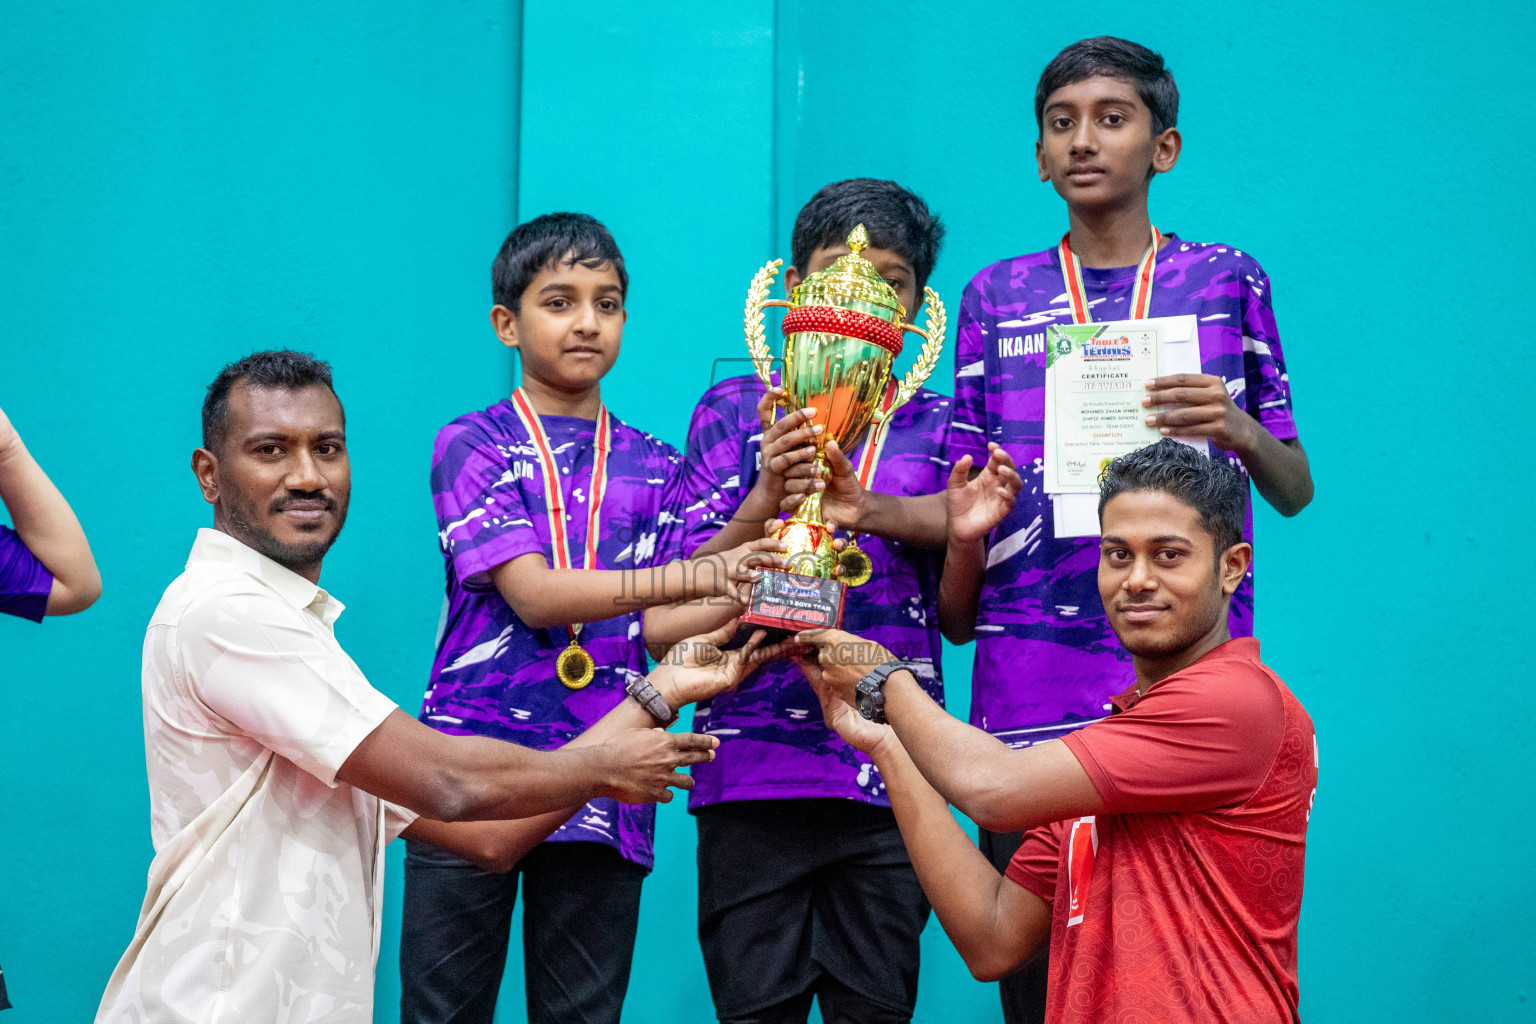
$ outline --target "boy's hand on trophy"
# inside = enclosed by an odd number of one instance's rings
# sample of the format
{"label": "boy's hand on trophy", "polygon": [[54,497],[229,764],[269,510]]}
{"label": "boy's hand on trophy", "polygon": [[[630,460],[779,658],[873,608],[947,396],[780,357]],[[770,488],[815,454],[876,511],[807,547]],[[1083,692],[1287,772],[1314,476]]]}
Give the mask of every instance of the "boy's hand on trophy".
{"label": "boy's hand on trophy", "polygon": [[950,540],[962,543],[971,543],[986,537],[1012,509],[1022,486],[1022,480],[1014,467],[1011,457],[997,443],[989,443],[987,464],[971,477],[971,455],[963,456],[952,469],[945,494],[948,532]]}
{"label": "boy's hand on trophy", "polygon": [[1239,453],[1251,450],[1259,422],[1241,409],[1232,401],[1222,377],[1208,374],[1176,374],[1156,378],[1145,382],[1149,394],[1141,400],[1148,413],[1145,420],[1147,426],[1157,428],[1163,436],[1197,438],[1207,438],[1218,448]]}
{"label": "boy's hand on trophy", "polygon": [[785,390],[780,387],[769,387],[758,403],[756,409],[762,426],[765,432],[774,424],[777,408],[787,404],[787,396]]}
{"label": "boy's hand on trophy", "polygon": [[809,464],[815,455],[815,438],[823,432],[824,427],[810,423],[816,410],[810,408],[795,410],[776,422],[770,422],[771,411],[777,403],[774,399],[775,393],[783,394],[775,388],[760,402],[758,412],[765,428],[760,444],[761,469],[759,484],[774,507],[781,506],[786,497],[785,476],[797,466]]}
{"label": "boy's hand on trophy", "polygon": [[756,629],[742,647],[728,651],[721,648],[733,638],[739,622],[734,618],[709,633],[688,638],[676,644],[650,674],[649,680],[674,710],[736,688],[748,674],[764,663],[782,655],[781,645],[762,646],[766,631]]}
{"label": "boy's hand on trophy", "polygon": [[749,604],[752,590],[764,568],[788,569],[787,546],[774,535],[778,523],[776,520],[764,527],[767,535],[723,552],[720,556],[724,561],[724,573],[716,575],[717,585],[713,596],[727,598],[744,607]]}
{"label": "boy's hand on trophy", "polygon": [[825,448],[828,467],[826,477],[817,476],[815,464],[808,460],[791,468],[785,479],[786,496],[780,507],[784,511],[793,512],[808,493],[822,493],[822,520],[835,519],[852,531],[862,520],[865,492],[858,480],[856,468],[843,452],[835,441],[828,441]]}

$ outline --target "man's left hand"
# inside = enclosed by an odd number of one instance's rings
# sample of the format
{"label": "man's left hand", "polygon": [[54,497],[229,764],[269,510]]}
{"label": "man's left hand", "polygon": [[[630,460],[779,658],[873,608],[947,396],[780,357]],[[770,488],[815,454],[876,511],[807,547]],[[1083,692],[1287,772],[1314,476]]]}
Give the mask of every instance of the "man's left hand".
{"label": "man's left hand", "polygon": [[874,756],[881,745],[891,741],[893,732],[889,725],[872,722],[866,719],[852,706],[833,693],[819,673],[812,679],[812,673],[816,671],[813,662],[808,669],[806,661],[797,658],[819,700],[826,724],[853,748]]}
{"label": "man's left hand", "polygon": [[[1149,411],[1145,422],[1166,437],[1207,438],[1220,449],[1241,453],[1250,450],[1254,445],[1258,422],[1232,402],[1222,378],[1207,374],[1177,374],[1157,378],[1147,383],[1148,394],[1141,402]],[[1182,407],[1164,410],[1168,406]]]}

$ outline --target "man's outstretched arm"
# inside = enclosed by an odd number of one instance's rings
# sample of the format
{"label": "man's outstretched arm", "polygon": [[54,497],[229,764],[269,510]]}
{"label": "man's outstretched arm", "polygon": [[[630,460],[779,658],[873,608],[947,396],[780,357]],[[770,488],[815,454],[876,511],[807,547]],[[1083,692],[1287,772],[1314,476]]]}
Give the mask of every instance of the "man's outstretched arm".
{"label": "man's outstretched arm", "polygon": [[[431,815],[418,819],[403,833],[409,837],[424,840],[461,855],[489,871],[508,871],[528,852],[568,820],[594,793],[588,793],[550,812],[503,820],[443,821]],[[765,634],[758,630],[741,649],[724,653],[717,647],[733,634],[736,624],[733,620],[709,635],[691,637],[679,643],[666,663],[660,665],[647,677],[675,713],[682,707],[732,688],[753,668],[776,653],[776,649],[759,647]],[[625,699],[591,728],[559,750],[573,752],[624,744],[626,738],[637,734],[671,736],[660,731],[651,715],[634,700]],[[667,785],[691,789],[692,777],[673,773]],[[663,790],[660,802],[670,801],[671,793]],[[714,756],[711,749],[701,761]]]}
{"label": "man's outstretched arm", "polygon": [[33,458],[5,414],[0,409],[0,501],[6,506],[19,539],[54,578],[46,608],[46,615],[68,615],[87,609],[102,593],[102,580],[83,529],[67,501]]}
{"label": "man's outstretched arm", "polygon": [[[884,683],[885,713],[897,739],[924,778],[946,800],[984,828],[997,832],[1017,831],[1076,816],[1103,812],[1105,803],[1072,751],[1058,739],[1015,751],[988,734],[950,716],[928,696],[909,670],[894,671]],[[804,672],[851,705],[859,680],[892,656],[878,645],[841,631],[817,631],[798,634],[797,641],[818,647],[817,662],[798,659]]]}
{"label": "man's outstretched arm", "polygon": [[686,786],[689,778],[676,772],[678,768],[709,760],[716,742],[711,737],[666,733],[656,729],[634,729],[605,745],[538,751],[493,739],[444,735],[396,709],[351,753],[338,772],[337,779],[424,816],[446,822],[520,818],[578,806],[593,797],[609,797],[628,803],[670,800],[669,786]]}
{"label": "man's outstretched arm", "polygon": [[[419,818],[402,833],[408,838],[422,840],[459,855],[485,870],[500,873],[508,872],[528,853],[581,809],[584,800],[557,810],[529,817],[504,820],[445,822],[426,817]],[[560,749],[575,750],[601,745],[628,730],[649,728],[655,725],[648,713],[632,700],[624,700],[595,725]]]}
{"label": "man's outstretched arm", "polygon": [[823,683],[813,681],[828,724],[852,745],[869,753],[882,777],[906,847],[924,891],[948,936],[978,981],[995,981],[1014,971],[1049,937],[1051,909],[1046,902],[998,872],[956,823],[944,798],[927,782],[890,728],[866,722]]}

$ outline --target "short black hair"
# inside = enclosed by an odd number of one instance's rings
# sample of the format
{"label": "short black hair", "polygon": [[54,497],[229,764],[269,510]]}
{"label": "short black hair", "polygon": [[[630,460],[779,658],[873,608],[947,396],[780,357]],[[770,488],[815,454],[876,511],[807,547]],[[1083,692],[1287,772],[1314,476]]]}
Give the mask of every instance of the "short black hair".
{"label": "short black hair", "polygon": [[321,384],[335,394],[330,365],[310,354],[289,350],[269,350],[256,352],[225,366],[208,387],[202,409],[203,448],[217,452],[227,438],[229,394],[237,384],[258,387],[296,390]]}
{"label": "short black hair", "polygon": [[1103,471],[1098,509],[1101,525],[1104,508],[1113,497],[1126,492],[1157,491],[1171,495],[1198,511],[1203,527],[1212,535],[1217,556],[1242,540],[1248,501],[1246,482],[1224,458],[1212,459],[1197,449],[1168,437],[1114,460]]}
{"label": "short black hair", "polygon": [[841,245],[856,226],[863,223],[870,238],[870,246],[895,252],[912,264],[920,296],[937,261],[945,230],[939,218],[931,212],[920,197],[893,181],[858,177],[824,185],[799,211],[793,229],[791,244],[793,264],[804,277],[811,256],[817,249]]}
{"label": "short black hair", "polygon": [[621,296],[627,298],[628,279],[622,255],[612,235],[604,225],[588,214],[557,212],[539,216],[516,227],[505,239],[493,263],[492,272],[493,301],[515,313],[519,312],[522,294],[539,272],[560,262],[569,267],[580,264],[594,271],[611,264],[619,277]]}
{"label": "short black hair", "polygon": [[1110,36],[1101,36],[1074,42],[1055,56],[1044,69],[1037,84],[1035,110],[1038,130],[1043,134],[1043,117],[1046,101],[1056,90],[1091,77],[1102,76],[1128,81],[1135,86],[1138,96],[1151,112],[1152,134],[1156,136],[1176,125],[1179,101],[1177,86],[1161,55],[1148,48],[1127,40]]}

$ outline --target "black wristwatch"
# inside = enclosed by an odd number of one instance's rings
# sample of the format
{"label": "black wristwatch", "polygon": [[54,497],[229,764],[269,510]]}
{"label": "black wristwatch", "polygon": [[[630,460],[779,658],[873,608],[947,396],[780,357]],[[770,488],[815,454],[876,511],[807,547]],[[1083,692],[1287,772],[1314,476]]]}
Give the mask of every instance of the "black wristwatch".
{"label": "black wristwatch", "polygon": [[629,681],[626,686],[626,693],[644,708],[662,728],[668,727],[679,718],[677,714],[646,676],[637,676]]}
{"label": "black wristwatch", "polygon": [[863,677],[856,686],[856,698],[855,707],[864,718],[873,722],[882,724],[886,722],[883,686],[890,673],[907,668],[901,661],[891,660],[882,664]]}

